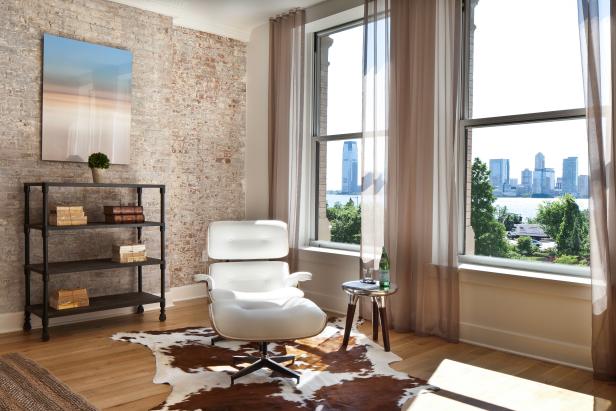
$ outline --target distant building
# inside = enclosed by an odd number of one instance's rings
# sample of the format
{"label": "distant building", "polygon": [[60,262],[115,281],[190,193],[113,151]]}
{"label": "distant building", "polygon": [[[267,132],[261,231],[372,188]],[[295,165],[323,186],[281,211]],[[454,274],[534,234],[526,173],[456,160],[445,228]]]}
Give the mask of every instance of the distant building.
{"label": "distant building", "polygon": [[521,173],[521,184],[517,188],[518,195],[527,195],[532,193],[533,183],[533,172],[528,169],[524,169]]}
{"label": "distant building", "polygon": [[556,185],[556,181],[555,170],[552,168],[545,168],[543,171],[542,189],[541,193],[544,194],[549,195],[553,194],[554,189]]}
{"label": "distant building", "polygon": [[562,181],[563,181],[562,177],[558,177],[556,180],[555,190],[562,190]]}
{"label": "distant building", "polygon": [[562,192],[577,195],[578,191],[578,157],[570,157],[563,159],[563,167],[562,188]]}
{"label": "distant building", "polygon": [[489,163],[490,175],[490,180],[492,185],[494,189],[497,193],[503,193],[507,189],[506,185],[508,184],[510,178],[509,171],[509,159],[490,159]]}
{"label": "distant building", "polygon": [[516,238],[526,236],[530,237],[536,240],[546,239],[550,237],[544,232],[544,231],[539,224],[515,224],[513,230],[508,234],[512,238]]}
{"label": "distant building", "polygon": [[545,156],[543,155],[544,154],[540,152],[536,154],[535,159],[535,170],[541,170],[545,168]]}
{"label": "distant building", "polygon": [[581,198],[588,198],[589,196],[589,176],[587,175],[580,175],[579,174],[577,183],[578,187],[578,197]]}
{"label": "distant building", "polygon": [[518,185],[518,179],[516,178],[510,178],[509,181],[509,186],[513,188],[517,187]]}
{"label": "distant building", "polygon": [[360,192],[360,187],[358,181],[358,152],[357,143],[354,141],[346,141],[343,146],[342,163],[342,187],[341,194],[356,194]]}
{"label": "distant building", "polygon": [[545,168],[545,156],[541,153],[537,153],[535,157],[535,169],[532,178],[532,195],[540,197],[553,195],[556,182],[555,172],[553,168]]}

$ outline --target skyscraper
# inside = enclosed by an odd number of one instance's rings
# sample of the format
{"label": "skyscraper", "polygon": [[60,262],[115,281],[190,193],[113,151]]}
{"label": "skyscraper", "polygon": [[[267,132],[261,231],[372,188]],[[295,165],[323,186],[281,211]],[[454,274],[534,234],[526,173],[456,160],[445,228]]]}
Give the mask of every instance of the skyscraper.
{"label": "skyscraper", "polygon": [[579,175],[578,178],[578,196],[581,198],[588,198],[589,196],[589,176],[587,175]]}
{"label": "skyscraper", "polygon": [[359,192],[358,175],[358,154],[357,143],[354,141],[346,141],[343,146],[342,177],[342,194],[356,194]]}
{"label": "skyscraper", "polygon": [[535,155],[535,169],[533,174],[532,187],[532,191],[533,195],[546,196],[552,195],[556,184],[555,172],[553,168],[545,168],[545,156],[540,152]]}
{"label": "skyscraper", "polygon": [[545,168],[545,156],[540,152],[536,154],[535,159],[535,170],[541,170]]}
{"label": "skyscraper", "polygon": [[509,183],[509,159],[490,159],[489,163],[490,175],[490,180],[493,187],[496,191],[502,193],[505,189],[505,185]]}
{"label": "skyscraper", "polygon": [[533,174],[532,171],[526,168],[522,171],[521,176],[521,182],[522,186],[527,187],[529,191],[532,187],[532,178]]}
{"label": "skyscraper", "polygon": [[556,185],[556,181],[555,170],[552,168],[543,168],[543,177],[541,189],[541,194],[552,195]]}
{"label": "skyscraper", "polygon": [[562,189],[563,193],[569,193],[577,195],[578,191],[578,157],[570,157],[563,159],[563,168],[562,185]]}

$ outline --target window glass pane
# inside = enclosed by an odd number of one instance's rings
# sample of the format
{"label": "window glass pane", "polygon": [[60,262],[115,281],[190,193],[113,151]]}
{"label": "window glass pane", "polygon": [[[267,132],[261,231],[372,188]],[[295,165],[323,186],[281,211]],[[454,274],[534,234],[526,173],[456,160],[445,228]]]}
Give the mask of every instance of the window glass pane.
{"label": "window glass pane", "polygon": [[363,29],[361,25],[327,35],[319,35],[319,66],[318,104],[317,113],[319,126],[317,131],[319,135],[331,135],[348,133],[361,132],[362,126],[362,88],[363,76],[362,72],[363,34]]}
{"label": "window glass pane", "polygon": [[467,187],[466,218],[466,254],[484,255],[532,261],[551,262],[584,266],[589,265],[588,160],[585,119],[468,129]]}
{"label": "window glass pane", "polygon": [[577,0],[471,0],[469,37],[467,46],[469,51],[469,106],[471,118],[478,118],[584,107],[582,67],[578,26]]}
{"label": "window glass pane", "polygon": [[318,197],[318,208],[317,212],[318,224],[318,240],[355,244],[359,244],[361,225],[359,206],[361,198],[361,143],[359,139],[344,140],[323,142],[319,142]]}

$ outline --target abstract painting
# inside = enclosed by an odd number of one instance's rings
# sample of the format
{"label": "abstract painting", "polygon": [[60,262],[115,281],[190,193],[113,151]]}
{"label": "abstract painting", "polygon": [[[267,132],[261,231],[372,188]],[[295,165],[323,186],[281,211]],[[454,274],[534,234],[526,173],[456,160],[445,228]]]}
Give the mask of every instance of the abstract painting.
{"label": "abstract painting", "polygon": [[86,162],[90,154],[97,152],[106,153],[112,164],[129,164],[130,156],[131,97],[132,55],[129,51],[70,39],[44,33],[43,46],[43,92],[42,115],[42,160],[81,162]]}

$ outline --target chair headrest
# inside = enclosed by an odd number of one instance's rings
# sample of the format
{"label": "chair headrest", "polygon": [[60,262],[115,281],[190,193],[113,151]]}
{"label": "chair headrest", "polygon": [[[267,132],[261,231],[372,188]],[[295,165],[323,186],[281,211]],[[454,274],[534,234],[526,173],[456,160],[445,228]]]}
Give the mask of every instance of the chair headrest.
{"label": "chair headrest", "polygon": [[213,259],[226,260],[256,260],[282,258],[288,254],[288,243],[287,224],[281,221],[271,220],[258,220],[254,221],[221,221],[210,223],[208,230],[208,256]]}

